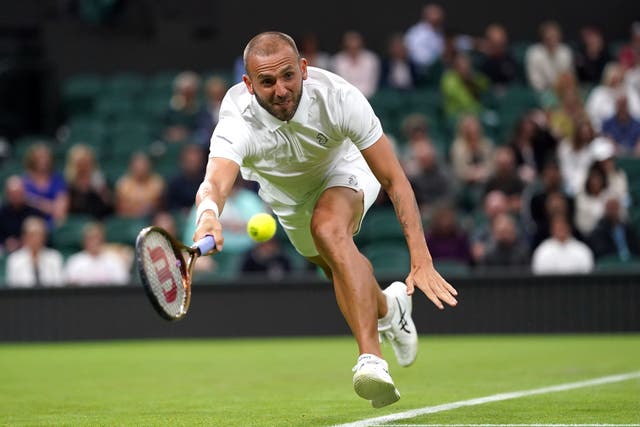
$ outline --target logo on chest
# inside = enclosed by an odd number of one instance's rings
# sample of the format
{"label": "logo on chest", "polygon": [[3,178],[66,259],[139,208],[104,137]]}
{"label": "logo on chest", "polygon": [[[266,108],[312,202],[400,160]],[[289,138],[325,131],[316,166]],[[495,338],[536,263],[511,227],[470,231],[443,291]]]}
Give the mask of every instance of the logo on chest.
{"label": "logo on chest", "polygon": [[316,137],[316,141],[321,145],[324,146],[327,144],[328,140],[328,139],[326,136],[319,132]]}

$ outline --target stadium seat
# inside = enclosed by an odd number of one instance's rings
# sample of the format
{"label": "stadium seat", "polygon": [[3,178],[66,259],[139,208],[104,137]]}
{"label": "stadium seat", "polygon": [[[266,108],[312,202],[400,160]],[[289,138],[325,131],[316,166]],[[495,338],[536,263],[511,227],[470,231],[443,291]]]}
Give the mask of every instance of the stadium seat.
{"label": "stadium seat", "polygon": [[53,246],[64,254],[69,255],[82,249],[83,229],[86,224],[92,221],[92,217],[88,215],[78,214],[73,214],[68,216],[65,222],[54,229],[51,237]]}
{"label": "stadium seat", "polygon": [[619,257],[614,255],[615,256],[607,256],[597,259],[595,265],[595,271],[613,273],[618,272],[623,273],[636,272],[640,272],[640,257],[633,257],[629,260],[623,261]]}
{"label": "stadium seat", "polygon": [[146,78],[141,74],[130,72],[125,73],[120,73],[107,79],[105,83],[104,91],[112,95],[119,96],[137,96],[143,94],[146,90]]}
{"label": "stadium seat", "polygon": [[360,244],[365,245],[374,243],[380,240],[404,242],[404,235],[393,208],[374,208],[369,211],[364,220],[360,231],[356,237],[356,241]]}
{"label": "stadium seat", "polygon": [[101,120],[106,121],[129,117],[134,111],[134,106],[133,97],[127,94],[103,94],[96,99],[95,113]]}
{"label": "stadium seat", "polygon": [[102,78],[96,74],[79,74],[69,78],[63,83],[62,92],[62,102],[65,113],[69,116],[74,116],[91,114],[94,108],[95,100],[102,91],[104,87],[104,82]]}
{"label": "stadium seat", "polygon": [[410,256],[406,244],[400,243],[394,240],[389,240],[379,239],[376,243],[372,243],[363,247],[362,251],[372,264],[376,275],[387,276],[397,274],[408,274],[410,267]]}
{"label": "stadium seat", "polygon": [[138,234],[141,229],[149,225],[148,221],[146,219],[136,218],[130,218],[118,216],[111,216],[104,221],[107,241],[113,243],[120,243],[132,246],[134,246]]}
{"label": "stadium seat", "polygon": [[110,145],[108,154],[111,159],[127,162],[132,154],[137,151],[148,151],[150,145],[152,141],[152,128],[145,123],[124,121],[126,122],[116,122],[113,128],[109,134]]}
{"label": "stadium seat", "polygon": [[460,261],[443,259],[434,260],[434,264],[438,272],[446,279],[450,276],[454,276],[457,277],[467,275],[471,272],[470,266],[466,263]]}

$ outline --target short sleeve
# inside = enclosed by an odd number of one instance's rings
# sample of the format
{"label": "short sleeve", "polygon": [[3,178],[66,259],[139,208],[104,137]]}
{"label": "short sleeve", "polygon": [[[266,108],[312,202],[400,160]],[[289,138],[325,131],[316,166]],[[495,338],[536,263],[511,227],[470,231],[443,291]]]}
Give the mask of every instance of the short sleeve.
{"label": "short sleeve", "polygon": [[344,91],[342,98],[340,102],[344,110],[343,120],[341,125],[344,133],[356,146],[361,151],[373,145],[382,135],[382,127],[380,121],[366,98],[359,90],[352,86],[348,86]]}
{"label": "short sleeve", "polygon": [[241,130],[244,129],[244,123],[237,123],[232,120],[221,120],[217,125],[212,135],[210,142],[210,152],[209,157],[219,157],[231,160],[241,166],[247,154],[247,139]]}

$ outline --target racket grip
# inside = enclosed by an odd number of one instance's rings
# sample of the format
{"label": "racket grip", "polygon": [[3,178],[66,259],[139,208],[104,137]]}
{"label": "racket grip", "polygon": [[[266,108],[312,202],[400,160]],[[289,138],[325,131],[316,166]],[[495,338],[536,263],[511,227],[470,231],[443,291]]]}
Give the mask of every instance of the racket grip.
{"label": "racket grip", "polygon": [[194,246],[198,249],[200,255],[201,255],[205,254],[214,249],[216,245],[214,237],[211,235],[207,235],[198,241],[197,241]]}

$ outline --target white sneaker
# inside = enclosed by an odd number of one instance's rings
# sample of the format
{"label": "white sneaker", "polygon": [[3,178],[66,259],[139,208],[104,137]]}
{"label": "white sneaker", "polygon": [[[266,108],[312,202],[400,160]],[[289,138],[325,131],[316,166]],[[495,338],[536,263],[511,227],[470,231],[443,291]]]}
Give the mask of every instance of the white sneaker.
{"label": "white sneaker", "polygon": [[413,321],[411,317],[412,307],[412,303],[411,296],[406,294],[407,287],[404,283],[396,281],[387,287],[383,292],[387,297],[388,309],[390,313],[378,322],[378,329],[381,341],[385,339],[391,343],[396,357],[399,364],[405,367],[411,365],[416,359],[418,347],[418,338],[416,329]]}
{"label": "white sneaker", "polygon": [[372,354],[361,354],[353,370],[354,374],[353,379],[354,390],[360,397],[371,401],[373,408],[380,408],[392,404],[400,399],[400,395],[388,371],[388,365],[386,361]]}

